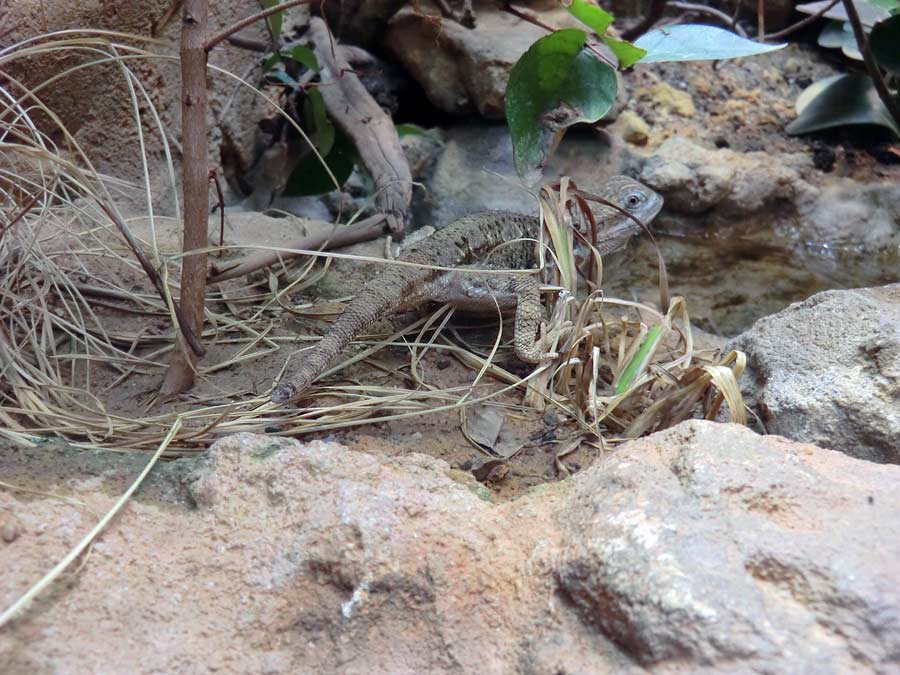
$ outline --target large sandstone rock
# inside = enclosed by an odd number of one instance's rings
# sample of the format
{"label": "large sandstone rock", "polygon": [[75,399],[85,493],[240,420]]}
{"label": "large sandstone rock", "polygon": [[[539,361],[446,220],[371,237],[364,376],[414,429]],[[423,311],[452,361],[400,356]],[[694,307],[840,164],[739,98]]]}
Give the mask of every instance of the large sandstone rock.
{"label": "large sandstone rock", "polygon": [[[418,214],[420,221],[443,226],[462,216],[484,210],[507,210],[536,215],[538,206],[533,192],[524,185],[514,169],[512,145],[506,125],[484,122],[469,122],[445,130],[446,143],[431,172],[424,180],[426,189],[415,194],[416,206],[425,212]],[[549,160],[545,173],[547,177],[569,175],[581,188],[597,191],[611,174],[621,173],[627,162],[627,151],[621,146],[610,146],[600,134],[591,130],[583,129],[567,134]]]}
{"label": "large sandstone rock", "polygon": [[743,379],[769,432],[839,450],[855,457],[878,462],[900,463],[900,284],[884,287],[819,293],[776,314],[762,319],[732,342],[730,346],[747,352],[749,371]]}
{"label": "large sandstone rock", "polygon": [[727,149],[707,149],[682,136],[666,140],[645,162],[640,177],[642,181],[664,195],[667,209],[683,214],[696,215],[705,213],[714,209],[723,216],[745,216],[769,207],[793,203],[797,198],[816,193],[815,189],[803,180],[802,170],[812,166],[810,158],[802,154],[782,155],[776,158],[765,152],[740,153]]}
{"label": "large sandstone rock", "polygon": [[[178,11],[154,42],[109,38],[118,42],[134,43],[155,55],[123,62],[134,74],[147,96],[136,86],[137,101],[133,101],[121,66],[109,63],[76,70],[38,93],[41,99],[59,118],[100,172],[131,182],[141,183],[144,177],[138,126],[135,122],[134,105],[140,109],[153,196],[167,212],[171,212],[172,189],[165,166],[164,137],[171,145],[176,168],[180,158],[180,74],[178,61],[167,58],[178,54],[181,24]],[[159,19],[171,4],[170,0],[143,2],[40,0],[27,0],[11,3],[3,25],[12,29],[0,38],[0,48],[41,34],[70,29],[91,29],[120,32],[149,38],[153,22]],[[218,165],[223,144],[247,162],[252,161],[254,121],[263,117],[267,103],[249,89],[217,71],[211,70],[208,79],[209,92],[210,164]],[[71,47],[67,50],[9,58],[3,64],[4,71],[29,86],[35,86],[66,69],[103,56],[95,49]],[[222,43],[210,53],[209,64],[253,81],[258,74],[259,55]],[[210,11],[209,28],[210,35],[257,10],[255,2],[217,2]],[[38,114],[36,119],[53,140],[63,140],[62,131]],[[244,30],[243,35],[264,40],[265,26],[261,22]],[[146,195],[142,189],[124,193],[138,206]],[[149,111],[151,104],[160,116],[158,124]],[[15,86],[10,93],[21,94]]]}
{"label": "large sandstone rock", "polygon": [[[218,441],[205,458],[162,466],[94,548],[75,584],[60,584],[0,636],[0,669],[4,672],[138,672],[495,673],[796,673],[897,672],[900,667],[900,502],[894,498],[900,470],[728,425],[694,421],[620,447],[578,476],[497,505],[471,477],[423,455],[386,459],[323,442],[306,443],[244,434]],[[7,572],[0,587],[0,603],[6,607],[86,530],[128,484],[144,460],[110,453],[64,453],[45,447],[0,452],[0,474],[18,486],[60,494],[77,493],[80,505],[47,495],[0,491],[4,543],[0,543],[0,563]]]}
{"label": "large sandstone rock", "polygon": [[[423,0],[399,11],[390,22],[383,39],[384,46],[422,86],[432,104],[446,112],[459,115],[475,112],[488,119],[504,119],[505,90],[510,71],[521,55],[536,41],[547,34],[545,30],[499,9],[495,3],[480,0],[474,3],[477,20],[476,29],[468,29],[453,21],[443,19],[435,6],[427,0]],[[558,6],[540,12],[540,20],[556,28],[583,27],[564,9]]]}

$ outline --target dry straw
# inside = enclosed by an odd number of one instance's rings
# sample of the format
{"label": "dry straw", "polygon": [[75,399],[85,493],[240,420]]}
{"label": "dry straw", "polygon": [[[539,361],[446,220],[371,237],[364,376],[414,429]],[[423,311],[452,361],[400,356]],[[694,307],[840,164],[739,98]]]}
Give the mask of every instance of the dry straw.
{"label": "dry straw", "polygon": [[[744,409],[736,382],[744,366],[744,355],[734,352],[718,360],[694,350],[686,302],[668,297],[661,259],[661,310],[645,304],[605,297],[602,292],[602,263],[598,255],[584,270],[575,263],[572,224],[591,220],[587,197],[566,180],[540,193],[546,243],[536,247],[550,263],[541,269],[553,310],[547,327],[558,331],[557,356],[523,379],[500,367],[494,358],[503,345],[499,334],[487,352],[454,336],[447,307],[385,338],[358,341],[359,350],[327,372],[304,408],[281,408],[269,402],[266,391],[279,373],[257,390],[245,383],[166,406],[149,397],[139,415],[116,412],[109,401],[139,378],[160,378],[173,348],[179,256],[163,251],[156,231],[166,221],[154,213],[146,133],[152,129],[164,150],[166,179],[177,195],[174,153],[165,126],[132,66],[144,60],[170,60],[151,51],[151,40],[101,31],[47,35],[0,51],[0,70],[15,61],[61,52],[74,56],[72,65],[32,88],[10,76],[0,92],[0,395],[0,435],[27,445],[51,435],[81,446],[154,451],[166,440],[165,457],[198,452],[222,434],[248,431],[295,435],[444,411],[487,401],[510,407],[511,392],[521,392],[521,409],[555,408],[576,425],[568,441],[631,438],[697,415],[714,418],[724,402],[733,420],[744,422]],[[202,341],[217,356],[204,359],[197,380],[221,387],[215,375],[224,371],[252,373],[262,359],[281,359],[284,368],[302,355],[303,342],[280,328],[287,315],[316,316],[316,306],[292,304],[291,296],[318,280],[322,268],[303,258],[260,275],[211,289]],[[133,185],[101,174],[58,116],[42,102],[41,94],[59,80],[86,69],[114,66],[119,73],[134,116],[136,148],[144,169],[143,185]],[[331,378],[363,360],[381,371],[365,381],[380,381],[397,370],[381,362],[378,354],[387,346],[406,348],[411,356],[403,387],[384,384],[328,384]],[[477,373],[469,386],[438,387],[428,380],[423,358],[437,350],[455,358]],[[133,202],[136,194],[144,195],[149,230],[142,236],[133,233],[116,206],[125,195]],[[579,301],[579,282],[593,290]],[[179,206],[176,200],[170,210],[178,222]],[[162,321],[161,333],[146,327]],[[316,253],[325,260],[338,254]]]}

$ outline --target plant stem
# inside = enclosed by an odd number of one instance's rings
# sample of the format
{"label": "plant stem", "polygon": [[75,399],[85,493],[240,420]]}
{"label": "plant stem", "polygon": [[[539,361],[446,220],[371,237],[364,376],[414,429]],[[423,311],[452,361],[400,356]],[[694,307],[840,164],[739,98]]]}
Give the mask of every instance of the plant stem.
{"label": "plant stem", "polygon": [[842,0],[833,0],[817,12],[779,31],[766,35],[765,39],[769,41],[783,38],[812,23],[820,18]]}
{"label": "plant stem", "polygon": [[[202,335],[206,279],[207,253],[191,253],[207,246],[208,210],[208,147],[206,117],[207,105],[207,84],[206,77],[207,55],[205,40],[208,12],[208,0],[184,0],[182,11],[181,59],[182,97],[183,190],[184,198],[183,252],[181,279],[180,305],[190,332],[197,336]],[[164,397],[186,391],[192,387],[199,357],[190,349],[175,348],[161,391]]]}
{"label": "plant stem", "polygon": [[884,79],[873,58],[868,40],[857,12],[852,0],[842,0],[844,6],[867,71],[874,84],[877,93],[897,126],[900,127],[900,105],[890,93]]}
{"label": "plant stem", "polygon": [[243,19],[238,21],[205,42],[204,49],[208,51],[230,36],[257,21],[279,12],[301,4],[312,4],[320,0],[288,0],[285,2],[281,3]]}
{"label": "plant stem", "polygon": [[651,0],[649,8],[646,15],[639,24],[622,33],[622,39],[630,42],[634,40],[650,30],[663,16],[668,0]]}

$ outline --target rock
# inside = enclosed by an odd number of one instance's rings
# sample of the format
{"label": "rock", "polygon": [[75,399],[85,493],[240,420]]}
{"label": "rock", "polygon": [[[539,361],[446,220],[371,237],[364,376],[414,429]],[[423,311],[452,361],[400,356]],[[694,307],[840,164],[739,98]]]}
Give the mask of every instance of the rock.
{"label": "rock", "polygon": [[[412,673],[661,673],[795,673],[896,672],[900,650],[900,503],[895,497],[900,468],[855,460],[841,454],[728,425],[695,421],[624,445],[569,480],[536,489],[513,501],[496,504],[472,477],[420,453],[388,459],[321,441],[308,442],[244,434],[221,439],[202,458],[159,465],[98,542],[75,584],[61,585],[0,634],[0,659],[4,672],[180,672],[188,662],[221,672]],[[1,449],[0,471],[9,481],[59,493],[62,484],[77,491],[81,505],[53,497],[0,490],[0,507],[24,522],[26,535],[0,550],[4,579],[0,600],[7,607],[114,502],[146,461],[146,454]],[[104,631],[84,631],[85,622],[105,626]]]}
{"label": "rock", "polygon": [[695,421],[623,446],[598,465],[576,478],[560,513],[564,544],[555,573],[561,590],[584,618],[646,667],[683,663],[691,673],[700,665],[734,672],[827,673],[896,671],[900,646],[900,539],[896,531],[900,505],[895,496],[900,469],[861,462],[837,453],[772,437],[760,438],[744,428]]}
{"label": "rock", "polygon": [[643,146],[647,145],[650,139],[650,126],[638,114],[629,110],[620,113],[617,119],[608,129],[610,131],[619,135],[626,141],[638,146]]}
{"label": "rock", "polygon": [[895,183],[864,184],[844,178],[841,182],[829,184],[814,196],[811,194],[797,205],[803,222],[801,226],[806,237],[813,240],[838,245],[860,245],[867,248],[877,248],[900,245],[900,186]]}
{"label": "rock", "polygon": [[[127,62],[145,90],[147,99],[139,90],[134,104],[119,64],[107,63],[74,71],[40,92],[40,97],[68,129],[99,171],[126,181],[143,184],[144,176],[138,127],[135,122],[133,106],[140,108],[143,121],[143,139],[150,168],[151,192],[157,201],[157,212],[171,213],[173,190],[165,164],[163,133],[169,143],[175,143],[172,152],[178,162],[180,135],[180,78],[177,57],[181,24],[178,11],[151,43],[138,41],[141,47],[160,54],[160,58],[143,58]],[[11,5],[2,22],[9,29],[0,40],[2,47],[45,33],[67,30],[98,29],[149,37],[152,22],[163,16],[171,0],[153,0],[141,3],[119,3],[99,2],[74,3],[63,0],[24,0]],[[231,78],[217,75],[208,78],[210,146],[209,157],[211,168],[218,165],[223,145],[249,165],[253,151],[253,125],[244,122],[263,117],[267,103],[245,87],[237,87]],[[17,57],[7,53],[3,68],[8,74],[33,87],[65,69],[101,56],[75,49],[66,52],[56,51]],[[253,79],[250,69],[259,62],[258,53],[220,45],[210,52],[210,65]],[[215,11],[210,11],[208,30],[210,36],[247,15],[246,2],[232,0],[216,4]],[[146,211],[144,190],[118,191],[136,207]],[[261,21],[244,30],[244,36],[261,39],[267,34]],[[53,125],[44,129],[52,138],[61,138],[61,131]],[[152,105],[160,117],[157,123],[147,109]],[[35,117],[37,124],[48,124],[41,116]],[[296,8],[289,11],[300,14],[309,10]]]}
{"label": "rock", "polygon": [[747,352],[749,369],[743,380],[768,431],[837,450],[852,456],[876,462],[900,463],[900,284],[885,287],[819,293],[776,314],[757,321],[753,327],[733,340],[730,347]]}
{"label": "rock", "polygon": [[[423,87],[431,103],[442,111],[457,115],[475,112],[488,119],[503,120],[506,84],[512,67],[522,54],[536,41],[547,34],[545,30],[501,10],[491,2],[475,2],[476,27],[470,30],[453,21],[442,18],[435,5],[425,0],[413,6],[408,6],[398,12],[390,22],[383,39],[383,45]],[[540,20],[557,27],[583,27],[564,9],[558,7],[554,10],[540,11]]]}
{"label": "rock", "polygon": [[696,215],[715,209],[722,215],[747,215],[779,203],[791,205],[797,200],[810,200],[818,192],[802,178],[801,171],[812,166],[809,157],[802,154],[783,154],[774,159],[770,153],[760,152],[739,153],[725,148],[713,150],[702,147],[685,138],[677,137],[665,141],[653,155],[646,160],[639,179],[665,196],[667,209],[684,214]]}
{"label": "rock", "polygon": [[415,195],[417,199],[424,198],[425,215],[420,219],[439,227],[449,224],[461,216],[484,210],[506,210],[523,213],[536,213],[537,201],[520,183],[513,167],[512,143],[504,125],[468,124],[446,131],[447,142],[435,165],[434,171],[426,186],[426,192]]}
{"label": "rock", "polygon": [[[417,219],[441,227],[462,216],[484,210],[504,210],[532,214],[537,213],[537,201],[518,176],[513,165],[512,145],[506,125],[468,122],[445,130],[446,143],[426,184],[426,190],[415,192]],[[567,175],[573,178],[579,187],[589,190],[598,189],[610,175],[622,172],[626,160],[623,147],[610,146],[603,135],[589,129],[569,131],[549,160],[545,173],[548,177]]]}
{"label": "rock", "polygon": [[634,94],[636,98],[651,105],[656,112],[673,114],[687,118],[693,117],[696,113],[696,108],[689,93],[675,88],[665,82],[661,82],[649,87],[637,89]]}

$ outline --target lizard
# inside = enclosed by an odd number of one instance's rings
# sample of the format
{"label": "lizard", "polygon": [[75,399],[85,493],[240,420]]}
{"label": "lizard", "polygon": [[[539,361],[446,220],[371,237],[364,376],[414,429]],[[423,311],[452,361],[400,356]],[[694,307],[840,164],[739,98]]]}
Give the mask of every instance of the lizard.
{"label": "lizard", "polygon": [[[271,400],[277,404],[295,401],[360,332],[376,321],[395,312],[411,309],[430,301],[448,303],[457,308],[470,311],[516,310],[514,344],[517,356],[524,361],[536,364],[547,358],[547,336],[543,334],[539,278],[534,274],[478,274],[478,269],[509,270],[526,270],[535,266],[535,246],[542,229],[539,217],[504,211],[487,211],[463,217],[410,247],[399,259],[417,266],[392,266],[365,284],[322,338],[308,353],[298,369],[285,375],[272,391]],[[639,182],[624,176],[613,176],[606,181],[600,196],[621,207],[626,213],[607,206],[598,206],[593,209],[599,227],[593,247],[602,256],[616,251],[641,229],[638,222],[649,223],[662,207],[663,197]],[[576,259],[586,260],[590,249],[583,243],[576,247]]]}

